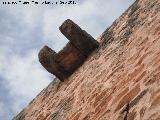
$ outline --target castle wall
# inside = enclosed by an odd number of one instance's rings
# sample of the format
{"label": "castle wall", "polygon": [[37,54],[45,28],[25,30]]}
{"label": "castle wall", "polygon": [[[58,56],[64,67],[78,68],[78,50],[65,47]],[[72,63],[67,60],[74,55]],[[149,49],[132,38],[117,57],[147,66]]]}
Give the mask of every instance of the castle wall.
{"label": "castle wall", "polygon": [[13,120],[159,120],[160,118],[160,0],[137,0],[133,5],[102,34],[100,39],[101,43],[98,49],[93,52],[87,59],[82,66],[75,71],[68,79],[61,83],[57,78],[33,100],[21,113],[16,116]]}

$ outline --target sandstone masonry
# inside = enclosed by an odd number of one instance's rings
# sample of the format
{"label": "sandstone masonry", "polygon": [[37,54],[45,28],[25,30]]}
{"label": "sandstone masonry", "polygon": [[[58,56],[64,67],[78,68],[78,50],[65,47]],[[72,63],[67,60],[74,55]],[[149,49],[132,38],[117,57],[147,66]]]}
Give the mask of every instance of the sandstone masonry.
{"label": "sandstone masonry", "polygon": [[[100,44],[98,48],[90,54],[81,67],[80,67],[62,83],[57,78],[34,99],[23,111],[13,118],[13,120],[160,120],[160,0],[136,0],[134,4],[102,34],[98,40]],[[53,55],[54,51],[50,51]],[[45,48],[49,51],[51,49]]]}

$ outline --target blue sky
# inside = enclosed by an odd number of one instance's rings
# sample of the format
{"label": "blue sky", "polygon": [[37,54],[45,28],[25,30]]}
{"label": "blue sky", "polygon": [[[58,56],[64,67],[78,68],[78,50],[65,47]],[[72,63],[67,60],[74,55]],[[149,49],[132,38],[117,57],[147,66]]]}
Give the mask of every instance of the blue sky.
{"label": "blue sky", "polygon": [[[81,2],[74,0],[78,3],[75,5],[22,5],[3,5],[1,1],[8,1],[6,0],[0,0],[0,120],[9,120],[23,109],[33,98],[53,80],[54,76],[50,74],[42,67],[38,61],[38,51],[45,45],[49,46],[56,51],[59,51],[66,44],[67,40],[60,32],[58,28],[62,23],[65,20],[69,18],[74,21],[89,33],[96,39],[106,28],[110,26],[112,22],[120,16],[135,0],[81,0]],[[56,0],[49,0],[54,1]]]}

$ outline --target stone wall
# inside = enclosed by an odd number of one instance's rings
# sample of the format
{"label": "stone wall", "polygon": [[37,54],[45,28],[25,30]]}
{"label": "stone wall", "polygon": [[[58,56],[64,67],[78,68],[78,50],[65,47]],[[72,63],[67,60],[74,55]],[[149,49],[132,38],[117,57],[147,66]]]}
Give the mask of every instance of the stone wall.
{"label": "stone wall", "polygon": [[160,0],[137,0],[134,4],[101,35],[99,48],[92,53],[82,66],[75,71],[68,79],[61,83],[57,78],[45,89],[16,117],[12,120],[160,120]]}

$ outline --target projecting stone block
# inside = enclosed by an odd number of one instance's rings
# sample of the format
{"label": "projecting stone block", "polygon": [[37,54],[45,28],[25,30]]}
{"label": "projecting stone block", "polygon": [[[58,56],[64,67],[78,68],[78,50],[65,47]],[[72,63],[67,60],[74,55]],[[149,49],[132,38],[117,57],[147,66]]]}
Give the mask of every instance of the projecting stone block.
{"label": "projecting stone block", "polygon": [[83,30],[77,25],[70,20],[66,20],[61,26],[60,29],[63,34],[69,39],[69,41],[65,47],[59,52],[57,53],[50,48],[46,46],[45,46],[40,50],[39,55],[39,60],[43,67],[49,72],[53,74],[62,81],[63,81],[68,77],[79,67],[80,67],[92,51],[98,47],[98,42]]}
{"label": "projecting stone block", "polygon": [[80,50],[80,52],[83,52],[81,53],[87,56],[96,48],[98,47],[99,43],[90,35],[85,31],[83,30],[76,24],[72,21],[68,19],[68,20],[65,21],[59,28],[62,33],[74,46]]}
{"label": "projecting stone block", "polygon": [[40,51],[38,55],[39,59],[40,62],[45,69],[49,72],[53,74],[57,77],[62,81],[68,76],[68,72],[66,71],[65,70],[65,69],[58,64],[57,64],[55,60],[57,53],[47,46],[44,46]]}
{"label": "projecting stone block", "polygon": [[86,57],[76,48],[70,43],[69,43],[63,48],[64,49],[60,51],[56,56],[56,63],[57,63],[61,66],[67,71],[68,71],[69,74],[72,74],[74,71],[75,70],[85,61]]}

